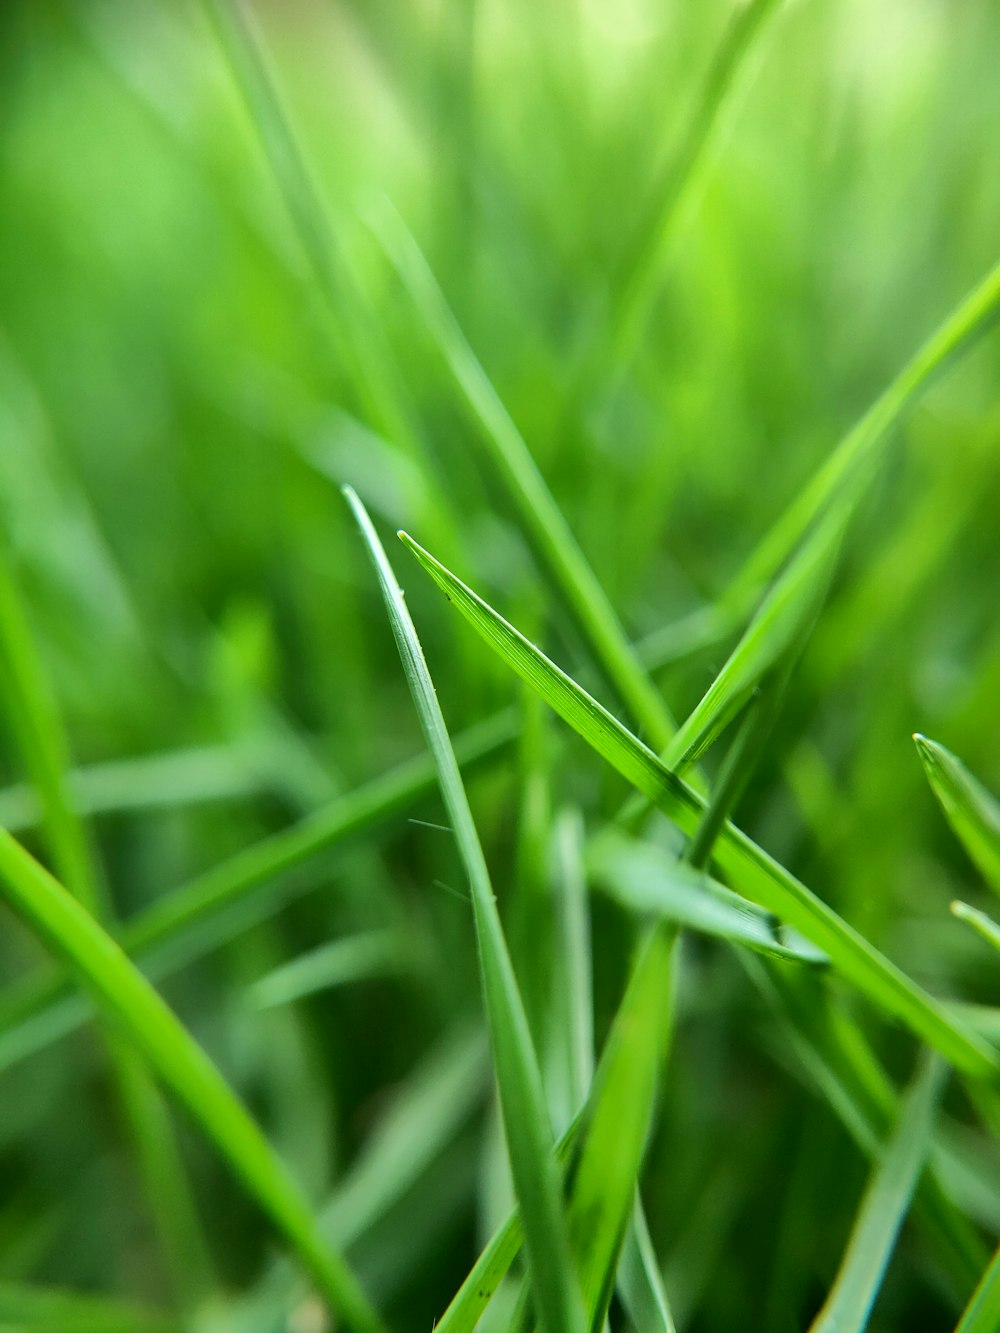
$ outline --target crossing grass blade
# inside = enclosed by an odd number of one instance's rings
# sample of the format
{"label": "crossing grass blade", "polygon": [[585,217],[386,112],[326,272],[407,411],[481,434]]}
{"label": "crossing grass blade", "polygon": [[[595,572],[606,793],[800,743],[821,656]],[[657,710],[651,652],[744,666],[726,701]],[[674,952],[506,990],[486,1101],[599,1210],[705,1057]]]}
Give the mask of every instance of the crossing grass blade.
{"label": "crossing grass blade", "polygon": [[201,1048],[192,1039],[166,1004],[110,937],[70,894],[6,833],[0,832],[0,881],[9,904],[54,952],[71,967],[103,1015],[114,1022],[159,1078],[179,1097],[289,1244],[329,1305],[360,1333],[382,1333],[383,1326],[344,1260],[322,1239],[309,1206],[257,1125]]}
{"label": "crossing grass blade", "polygon": [[652,843],[628,839],[608,829],[592,842],[587,863],[598,886],[628,911],[659,918],[673,925],[726,940],[761,953],[814,966],[824,966],[829,962],[827,955],[782,926],[777,919]]}
{"label": "crossing grass blade", "polygon": [[571,1235],[581,1283],[590,1333],[600,1333],[613,1292],[620,1250],[633,1211],[638,1177],[649,1131],[657,1083],[671,1024],[671,1002],[676,934],[670,927],[656,926],[646,933],[635,968],[601,1055],[590,1100],[588,1124],[574,1181],[569,1211]]}
{"label": "crossing grass blade", "polygon": [[992,889],[1000,895],[1000,803],[965,767],[958,758],[942,745],[918,733],[914,740],[929,783],[953,830]]}
{"label": "crossing grass blade", "polygon": [[[263,919],[313,883],[299,874],[320,853],[337,847],[387,821],[433,791],[437,782],[431,758],[422,755],[359,787],[287,829],[248,847],[145,908],[121,928],[118,940],[126,953],[161,978],[231,939],[258,920]],[[0,1069],[7,1068],[78,1027],[89,1017],[85,1003],[73,993],[68,974],[53,971],[33,975],[0,991]],[[456,737],[455,748],[461,767],[471,769],[497,756],[514,739],[515,713],[508,710]]]}
{"label": "crossing grass blade", "polygon": [[374,223],[378,235],[481,429],[480,439],[515,508],[524,529],[577,624],[598,665],[621,700],[657,749],[662,749],[674,733],[674,723],[665,704],[638,661],[616,613],[554,499],[524,439],[459,326],[422,252],[397,213],[386,203]]}
{"label": "crossing grass blade", "polygon": [[961,355],[988,330],[1000,312],[1000,264],[996,265],[931,335],[816,472],[747,559],[727,593],[726,602],[741,603],[770,581],[814,522],[835,500],[853,508],[863,494],[867,478],[874,472],[893,430],[933,378]]}
{"label": "crossing grass blade", "polygon": [[994,1333],[1000,1325],[1000,1248],[998,1248],[963,1313],[954,1333]]}
{"label": "crossing grass blade", "polygon": [[903,1102],[898,1124],[881,1157],[877,1170],[868,1187],[839,1271],[825,1305],[810,1327],[810,1333],[862,1333],[865,1329],[930,1146],[935,1112],[945,1079],[945,1068],[940,1061],[926,1061]]}
{"label": "crossing grass blade", "polygon": [[[713,856],[734,889],[788,922],[830,957],[831,965],[879,1008],[908,1025],[913,1032],[966,1072],[983,1078],[995,1075],[998,1063],[995,1053],[962,1026],[834,911],[737,828],[728,823],[722,828]],[[486,642],[572,726],[591,746],[689,835],[694,835],[705,802],[612,715],[405,532],[400,538]]]}
{"label": "crossing grass blade", "polygon": [[1000,925],[987,914],[961,901],[955,901],[950,904],[950,911],[955,917],[969,925],[985,940],[996,949],[1000,951]]}
{"label": "crossing grass blade", "polygon": [[537,1063],[522,1002],[501,925],[491,881],[448,732],[419,640],[389,562],[363,505],[348,487],[344,491],[371,555],[416,708],[437,768],[442,794],[470,885],[485,1004],[512,1177],[522,1214],[531,1283],[540,1324],[547,1333],[575,1333],[583,1327],[579,1293],[572,1267],[558,1172],[552,1154],[553,1142]]}

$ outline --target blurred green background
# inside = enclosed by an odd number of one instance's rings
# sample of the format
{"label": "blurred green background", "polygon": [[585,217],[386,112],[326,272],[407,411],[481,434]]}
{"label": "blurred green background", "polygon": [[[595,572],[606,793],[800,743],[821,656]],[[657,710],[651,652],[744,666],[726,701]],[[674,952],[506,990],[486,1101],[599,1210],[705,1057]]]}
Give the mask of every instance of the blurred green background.
{"label": "blurred green background", "polygon": [[[93,835],[121,917],[423,747],[374,580],[337,484],[353,484],[387,537],[404,526],[610,704],[478,443],[479,429],[370,224],[392,203],[413,231],[466,334],[632,638],[711,610],[756,543],[870,401],[997,257],[1000,7],[985,0],[792,0],[768,13],[650,268],[630,326],[620,312],[630,257],[671,188],[734,10],[728,1],[289,0],[254,4],[251,17],[326,211],[315,264],[206,11],[188,2],[7,0],[0,21],[0,504],[4,542],[78,766],[147,759],[97,778]],[[308,870],[310,890],[162,981],[163,994],[210,1052],[317,1201],[367,1163],[359,1200],[340,1193],[350,1254],[399,1329],[428,1329],[469,1267],[506,1197],[486,1066],[470,1032],[482,1026],[471,922],[456,854],[431,797]],[[986,339],[909,415],[852,530],[837,579],[742,809],[739,823],[931,992],[1000,1004],[998,963],[945,909],[954,896],[980,901],[982,885],[932,802],[909,736],[919,730],[945,742],[994,791],[1000,789],[1000,408],[997,340]],[[810,1081],[730,947],[692,939],[644,1196],[679,1327],[696,1330],[805,1328],[833,1278],[866,1173],[866,1161]],[[7,1065],[0,1090],[0,1278],[173,1300],[99,1045],[84,1031]],[[470,790],[504,913],[516,940],[517,896],[547,835],[548,811],[575,804],[592,832],[617,810],[625,789],[557,723],[548,731],[542,812],[526,798],[517,748],[482,769]],[[213,1264],[205,1327],[285,1327],[285,1292],[261,1313],[271,1242],[255,1210],[185,1119],[177,1120]],[[455,732],[524,696],[399,547],[390,550]],[[370,975],[270,1010],[253,1003],[253,982],[318,943],[367,931],[388,932],[392,948]],[[878,1308],[879,1329],[949,1329],[964,1298],[907,1231]],[[449,1060],[441,1146],[414,1173],[365,1157],[395,1108],[409,1111]],[[593,904],[598,1035],[618,1003],[634,924],[600,898]],[[737,635],[682,641],[656,679],[677,716],[698,702]],[[983,1240],[1000,1230],[1000,1154],[955,1095],[978,1190],[966,1205]],[[0,817],[42,855],[12,720],[0,724]],[[5,913],[0,966],[13,979],[44,959],[41,948]],[[905,1080],[914,1046],[857,1006],[890,1071]]]}

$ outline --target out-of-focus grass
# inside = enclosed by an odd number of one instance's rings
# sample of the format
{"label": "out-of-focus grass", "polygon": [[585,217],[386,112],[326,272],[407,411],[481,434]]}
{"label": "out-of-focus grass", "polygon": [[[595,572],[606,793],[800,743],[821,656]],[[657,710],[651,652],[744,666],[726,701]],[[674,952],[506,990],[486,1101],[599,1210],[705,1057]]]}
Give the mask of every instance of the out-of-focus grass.
{"label": "out-of-focus grass", "polygon": [[[970,1305],[1000,1232],[1000,1102],[980,1040],[995,1041],[1000,977],[995,953],[947,907],[987,908],[1000,754],[999,338],[991,330],[1000,182],[988,147],[1000,112],[995,6],[816,0],[600,5],[296,0],[296,4],[11,0],[0,19],[0,535],[51,698],[0,720],[0,820],[68,882],[82,815],[110,893],[103,914],[266,1134],[313,1206],[318,1226],[392,1328],[426,1330],[444,1311],[513,1203],[485,1061],[472,906],[363,548],[334,483],[353,485],[383,537],[402,526],[516,624],[669,765],[700,763],[685,829],[729,780],[720,753],[741,716],[752,772],[724,830],[712,866],[692,871],[677,826],[631,802],[623,779],[536,704],[399,547],[390,553],[454,731],[497,717],[469,739],[465,778],[549,1104],[540,1144],[564,1134],[567,1228],[594,1314],[621,1244],[611,1327],[786,1331],[837,1308],[846,1272],[883,1329],[985,1327],[995,1303],[995,1267]],[[196,1324],[205,1333],[307,1326],[322,1315],[252,1201],[180,1116],[179,1146],[209,1252],[198,1313],[185,1311],[87,1008],[7,910],[0,945],[0,1274],[26,1327]],[[865,1183],[892,1172],[918,1043],[889,1010],[972,1072],[950,1085],[879,1233],[886,1270],[852,1265],[850,1241]],[[651,1012],[656,983],[622,1001],[652,917],[681,926],[670,1063],[648,1068],[627,1018]],[[603,1177],[587,1126],[611,1143],[590,1049],[654,1107],[640,1170],[641,1114]],[[495,1249],[483,1328],[527,1327],[532,1315],[513,1231]],[[977,287],[960,356],[926,385],[899,373]],[[786,898],[758,905],[732,846],[765,848]],[[73,760],[32,761],[24,725],[57,737],[59,716]],[[597,1254],[581,1244],[580,1199],[603,1221]],[[643,1208],[621,1235],[626,1158]],[[868,471],[823,469],[841,439]],[[473,1283],[447,1325],[470,1328]]]}

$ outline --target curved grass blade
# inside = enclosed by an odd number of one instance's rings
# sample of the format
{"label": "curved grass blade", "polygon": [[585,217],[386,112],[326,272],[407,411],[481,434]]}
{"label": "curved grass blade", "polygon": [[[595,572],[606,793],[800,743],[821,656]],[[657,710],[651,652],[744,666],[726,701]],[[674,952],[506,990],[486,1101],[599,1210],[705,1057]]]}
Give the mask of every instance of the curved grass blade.
{"label": "curved grass blade", "polygon": [[[713,856],[737,891],[784,919],[829,956],[832,965],[878,1007],[897,1018],[963,1070],[984,1078],[997,1072],[997,1055],[970,1033],[819,898],[732,824],[724,824]],[[689,835],[693,835],[705,806],[703,799],[667,768],[653,752],[456,577],[404,533],[401,538],[450,599],[495,651],[559,713],[591,746]]]}
{"label": "curved grass blade", "polygon": [[904,1099],[896,1127],[867,1190],[836,1279],[822,1310],[810,1326],[810,1333],[863,1333],[929,1150],[936,1108],[947,1073],[941,1061],[927,1060]]}
{"label": "curved grass blade", "polygon": [[954,1333],[995,1333],[1000,1326],[1000,1248],[998,1248],[964,1311]]}
{"label": "curved grass blade", "polygon": [[815,520],[839,496],[850,510],[861,496],[867,476],[876,465],[892,430],[934,377],[983,335],[1000,313],[1000,267],[999,263],[938,327],[830,455],[750,555],[725,596],[727,602],[741,604],[774,576]]}
{"label": "curved grass blade", "polygon": [[657,749],[665,747],[676,729],[666,705],[641,666],[615,612],[545,482],[526,443],[461,330],[422,252],[400,217],[387,203],[376,221],[376,233],[406,287],[481,428],[481,440],[516,509],[525,532],[562,595],[597,663],[620,699]]}
{"label": "curved grass blade", "polygon": [[950,911],[955,917],[969,925],[985,940],[1000,952],[1000,925],[984,912],[980,911],[961,901],[955,901],[950,904]]}
{"label": "curved grass blade", "polygon": [[784,928],[776,918],[654,844],[627,839],[609,829],[592,842],[587,865],[599,887],[627,910],[657,917],[676,926],[723,939],[761,953],[814,966],[824,966],[830,961],[827,955],[794,932]]}
{"label": "curved grass blade", "polygon": [[248,1003],[254,1008],[263,1009],[289,1004],[322,991],[374,976],[382,976],[399,971],[404,962],[400,948],[390,931],[376,931],[332,941],[297,957],[266,974],[250,986],[247,992]]}
{"label": "curved grass blade", "polygon": [[[249,925],[267,917],[293,896],[311,886],[311,881],[290,877],[317,855],[377,826],[433,791],[436,783],[434,764],[423,754],[360,787],[292,826],[243,850],[144,909],[121,928],[118,940],[126,953],[161,978],[231,939]],[[0,1069],[7,1068],[81,1025],[89,1017],[85,1001],[73,993],[66,973],[37,973],[0,991]],[[472,768],[494,757],[510,744],[515,733],[515,712],[507,710],[457,737],[455,752],[463,768]]]}
{"label": "curved grass blade", "polygon": [[308,1205],[254,1121],[201,1048],[193,1040],[154,989],[83,907],[9,835],[0,831],[0,878],[10,905],[60,958],[73,969],[103,1014],[114,1022],[163,1082],[180,1098],[290,1245],[330,1305],[359,1333],[382,1333],[383,1326],[343,1259],[324,1243]]}
{"label": "curved grass blade", "polygon": [[643,1333],[676,1333],[676,1331],[642,1205],[637,1195],[631,1223],[625,1237],[619,1262],[618,1282],[620,1295],[632,1325]]}
{"label": "curved grass blade", "polygon": [[437,767],[442,794],[470,885],[485,1004],[511,1171],[522,1214],[532,1289],[540,1322],[546,1333],[574,1333],[583,1326],[562,1206],[559,1176],[552,1155],[552,1139],[538,1067],[523,1006],[503,933],[490,878],[447,729],[419,640],[389,562],[363,505],[348,487],[344,491],[372,557],[415,706]]}
{"label": "curved grass blade", "polygon": [[917,733],[913,738],[930,785],[955,833],[991,888],[1000,895],[1000,803],[965,767],[957,757],[940,744]]}

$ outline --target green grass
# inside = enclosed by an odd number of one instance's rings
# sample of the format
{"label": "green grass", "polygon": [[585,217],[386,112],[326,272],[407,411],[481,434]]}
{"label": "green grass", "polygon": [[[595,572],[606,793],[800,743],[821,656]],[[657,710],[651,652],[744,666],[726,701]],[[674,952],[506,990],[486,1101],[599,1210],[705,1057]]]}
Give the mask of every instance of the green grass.
{"label": "green grass", "polygon": [[995,894],[1000,888],[998,329],[1000,180],[988,150],[1000,112],[997,7],[763,0],[680,3],[313,3],[11,0],[2,10],[0,282],[0,1327],[238,1333],[357,1327],[408,1333],[788,1333],[791,1329],[986,1332],[1000,1320],[1000,1022]]}

